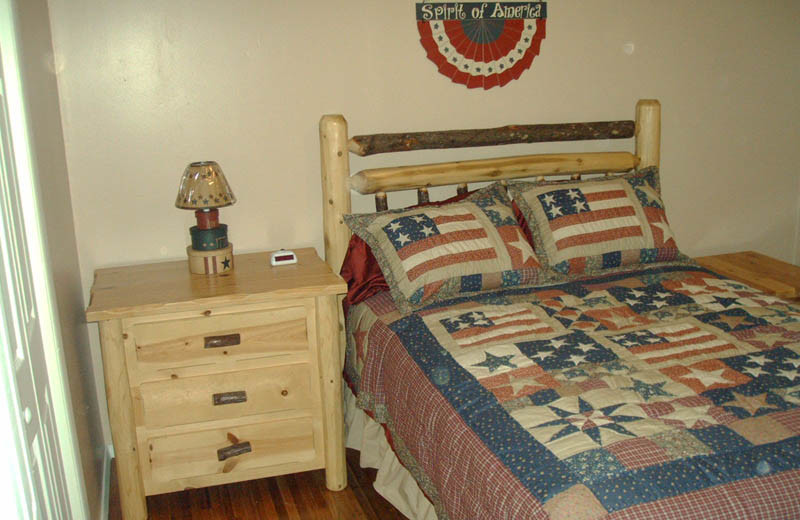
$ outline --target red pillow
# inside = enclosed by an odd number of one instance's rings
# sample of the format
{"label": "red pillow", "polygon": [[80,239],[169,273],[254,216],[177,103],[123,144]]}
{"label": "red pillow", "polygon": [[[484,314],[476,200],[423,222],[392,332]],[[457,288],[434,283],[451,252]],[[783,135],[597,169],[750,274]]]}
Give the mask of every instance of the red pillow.
{"label": "red pillow", "polygon": [[[380,292],[390,290],[387,283],[369,245],[354,233],[350,240],[340,273],[348,285],[348,292],[343,301],[345,315],[350,305],[355,305]],[[512,205],[515,216],[529,243],[533,247],[533,240],[531,230],[516,203],[512,201]],[[457,195],[441,201],[418,204],[410,207],[437,206],[458,202],[474,192],[469,190],[467,193]]]}

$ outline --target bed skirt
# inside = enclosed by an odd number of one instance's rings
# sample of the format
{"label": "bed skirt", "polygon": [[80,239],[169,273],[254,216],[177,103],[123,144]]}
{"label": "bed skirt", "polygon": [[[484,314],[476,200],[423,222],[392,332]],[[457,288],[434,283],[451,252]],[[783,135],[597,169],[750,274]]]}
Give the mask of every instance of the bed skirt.
{"label": "bed skirt", "polygon": [[355,397],[348,387],[344,384],[346,446],[360,451],[360,466],[378,469],[373,487],[376,491],[408,518],[416,520],[436,520],[437,518],[433,505],[422,492],[411,474],[399,461],[389,444],[382,426],[355,405]]}

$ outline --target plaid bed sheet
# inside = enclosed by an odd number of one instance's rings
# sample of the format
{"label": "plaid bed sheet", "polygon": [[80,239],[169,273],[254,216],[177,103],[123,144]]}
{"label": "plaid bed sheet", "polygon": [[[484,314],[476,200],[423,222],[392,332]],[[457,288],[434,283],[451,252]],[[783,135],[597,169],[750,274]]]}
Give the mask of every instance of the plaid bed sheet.
{"label": "plaid bed sheet", "polygon": [[739,283],[719,278],[698,266],[670,266],[538,288],[510,290],[451,300],[403,317],[384,292],[349,310],[346,376],[356,393],[358,405],[387,427],[395,451],[434,504],[440,519],[580,519],[800,518],[800,308]]}

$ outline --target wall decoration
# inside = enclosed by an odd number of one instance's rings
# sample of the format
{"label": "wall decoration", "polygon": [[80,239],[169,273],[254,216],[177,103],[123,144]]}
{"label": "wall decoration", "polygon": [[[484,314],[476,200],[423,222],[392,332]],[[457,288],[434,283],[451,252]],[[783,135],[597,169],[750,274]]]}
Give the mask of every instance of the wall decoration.
{"label": "wall decoration", "polygon": [[481,87],[487,90],[496,86],[503,86],[521,76],[539,53],[541,41],[545,38],[546,2],[425,2],[416,4],[416,17],[422,45],[426,49],[428,58],[436,64],[440,73],[469,88]]}

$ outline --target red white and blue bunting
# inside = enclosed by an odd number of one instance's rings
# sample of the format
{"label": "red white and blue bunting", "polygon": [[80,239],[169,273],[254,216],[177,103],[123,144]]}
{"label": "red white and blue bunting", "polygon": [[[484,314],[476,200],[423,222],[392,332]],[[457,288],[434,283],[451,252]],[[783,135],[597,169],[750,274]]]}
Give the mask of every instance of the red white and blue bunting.
{"label": "red white and blue bunting", "polygon": [[416,3],[416,17],[422,45],[426,49],[428,58],[436,64],[440,73],[467,87],[488,89],[497,86],[503,86],[522,75],[539,53],[541,41],[545,38],[546,2],[447,2],[429,3]]}

